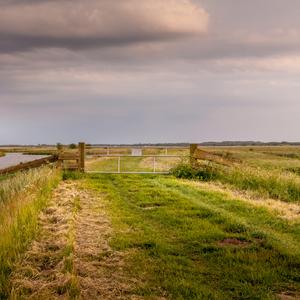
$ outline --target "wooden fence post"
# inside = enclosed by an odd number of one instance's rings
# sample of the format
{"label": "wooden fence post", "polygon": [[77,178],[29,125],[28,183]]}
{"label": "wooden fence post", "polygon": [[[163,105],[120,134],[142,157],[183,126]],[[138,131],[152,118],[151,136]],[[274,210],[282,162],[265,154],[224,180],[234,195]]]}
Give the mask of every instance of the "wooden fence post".
{"label": "wooden fence post", "polygon": [[79,144],[79,171],[81,172],[85,172],[85,143],[81,142]]}
{"label": "wooden fence post", "polygon": [[193,168],[195,166],[196,162],[195,153],[198,147],[198,145],[196,144],[190,144],[190,164]]}
{"label": "wooden fence post", "polygon": [[63,145],[61,143],[57,143],[57,154],[58,158],[57,165],[58,168],[62,168],[63,167],[63,163],[60,159],[60,156],[63,151]]}

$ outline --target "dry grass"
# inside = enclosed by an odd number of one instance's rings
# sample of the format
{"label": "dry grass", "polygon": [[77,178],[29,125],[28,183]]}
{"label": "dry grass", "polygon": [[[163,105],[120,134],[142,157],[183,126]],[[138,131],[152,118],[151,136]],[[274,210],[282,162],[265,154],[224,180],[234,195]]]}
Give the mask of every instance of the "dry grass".
{"label": "dry grass", "polygon": [[51,195],[51,191],[60,178],[60,174],[56,171],[47,167],[43,167],[32,171],[16,175],[5,180],[0,183],[1,190],[0,219],[0,298],[7,294],[7,280],[13,270],[15,261],[26,248],[38,231],[37,222],[38,216],[41,210],[46,204]]}
{"label": "dry grass", "polygon": [[39,169],[34,169],[24,172],[18,172],[15,176],[11,177],[6,180],[2,181],[0,187],[0,209],[1,205],[5,205],[8,201],[21,192],[26,194],[26,191],[34,188],[41,185],[47,181],[47,178],[53,174],[53,170],[50,168],[37,168]]}
{"label": "dry grass", "polygon": [[111,233],[110,222],[103,210],[103,205],[100,198],[92,194],[78,188],[74,182],[63,182],[56,191],[50,205],[43,213],[40,218],[39,225],[41,229],[41,236],[32,243],[31,247],[20,262],[11,280],[11,297],[17,299],[21,298],[28,299],[126,299],[125,294],[130,292],[130,286],[126,284],[122,275],[123,257],[120,253],[112,250],[108,243]]}
{"label": "dry grass", "polygon": [[276,213],[279,217],[290,220],[300,221],[300,204],[289,203],[278,200],[267,198],[263,198],[258,195],[254,192],[250,191],[244,191],[236,189],[232,186],[226,185],[219,182],[208,182],[192,181],[184,180],[183,183],[189,186],[198,187],[205,190],[215,192],[219,192],[224,194],[232,198],[236,198],[240,200],[244,201],[258,207],[264,207]]}

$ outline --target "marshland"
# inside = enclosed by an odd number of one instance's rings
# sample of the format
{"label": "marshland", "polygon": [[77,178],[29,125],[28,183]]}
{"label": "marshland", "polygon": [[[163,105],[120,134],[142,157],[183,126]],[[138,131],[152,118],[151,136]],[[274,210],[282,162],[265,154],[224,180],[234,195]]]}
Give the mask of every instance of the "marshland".
{"label": "marshland", "polygon": [[[200,152],[206,154],[196,158],[191,165],[189,148],[169,149],[168,157],[165,149],[149,148],[143,149],[145,156],[130,156],[130,148],[114,148],[108,156],[104,149],[86,150],[86,172],[70,171],[60,168],[54,163],[0,177],[0,298],[27,299],[54,299],[58,298],[81,299],[294,299],[300,298],[300,176],[300,147],[292,146],[260,147],[199,147]],[[121,156],[123,171],[151,171],[153,166],[150,154],[156,157],[159,170],[168,170],[168,174],[116,174],[116,157]]]}

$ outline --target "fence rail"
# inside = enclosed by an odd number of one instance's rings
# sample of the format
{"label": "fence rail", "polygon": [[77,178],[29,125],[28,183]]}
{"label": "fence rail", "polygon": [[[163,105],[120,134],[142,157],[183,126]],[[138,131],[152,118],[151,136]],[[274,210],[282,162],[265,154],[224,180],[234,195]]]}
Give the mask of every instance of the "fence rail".
{"label": "fence rail", "polygon": [[58,158],[57,157],[56,155],[51,155],[53,156],[48,156],[44,158],[38,159],[33,161],[17,164],[19,165],[9,167],[4,169],[1,169],[0,171],[0,175],[5,175],[12,174],[16,172],[26,170],[40,167],[44,165],[56,162]]}

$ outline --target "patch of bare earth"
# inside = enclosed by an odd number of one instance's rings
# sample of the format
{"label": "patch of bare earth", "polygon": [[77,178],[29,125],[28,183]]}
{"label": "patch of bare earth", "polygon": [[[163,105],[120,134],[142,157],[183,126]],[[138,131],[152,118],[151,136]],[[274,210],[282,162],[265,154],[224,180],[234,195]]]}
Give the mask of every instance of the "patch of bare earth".
{"label": "patch of bare earth", "polygon": [[297,294],[293,292],[284,292],[286,293],[277,294],[278,299],[283,300],[299,300],[300,298],[300,294]]}
{"label": "patch of bare earth", "polygon": [[225,239],[219,242],[218,243],[219,246],[224,247],[228,246],[243,247],[241,248],[251,245],[251,243],[247,241],[243,241],[235,238],[229,238]]}
{"label": "patch of bare earth", "polygon": [[131,285],[127,283],[122,271],[123,265],[123,256],[119,253],[112,250],[108,244],[111,234],[111,228],[109,220],[105,214],[104,208],[100,198],[84,190],[80,190],[73,182],[63,182],[56,190],[49,206],[44,210],[39,219],[39,224],[41,231],[38,238],[33,242],[30,248],[16,267],[15,271],[11,278],[11,299],[133,299],[134,295],[130,295]]}

